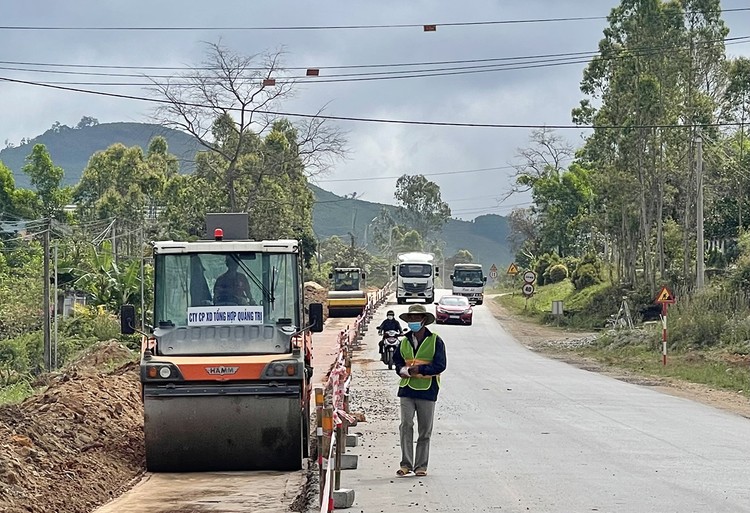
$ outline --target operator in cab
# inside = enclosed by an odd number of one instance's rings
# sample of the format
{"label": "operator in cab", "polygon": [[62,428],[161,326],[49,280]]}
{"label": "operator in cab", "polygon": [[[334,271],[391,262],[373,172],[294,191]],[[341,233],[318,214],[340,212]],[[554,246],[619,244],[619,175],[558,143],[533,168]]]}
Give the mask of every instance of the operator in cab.
{"label": "operator in cab", "polygon": [[238,272],[239,264],[238,257],[231,255],[227,255],[225,261],[227,268],[226,272],[219,276],[214,285],[214,305],[255,305],[247,277],[244,273]]}

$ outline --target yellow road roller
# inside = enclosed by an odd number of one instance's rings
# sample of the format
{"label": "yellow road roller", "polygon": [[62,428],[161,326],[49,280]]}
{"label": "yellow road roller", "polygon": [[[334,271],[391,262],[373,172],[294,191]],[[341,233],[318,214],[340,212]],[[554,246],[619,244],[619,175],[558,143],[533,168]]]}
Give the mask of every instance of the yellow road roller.
{"label": "yellow road roller", "polygon": [[[309,313],[304,312],[302,292],[303,257],[297,240],[247,241],[247,221],[224,214],[215,219],[212,239],[191,242],[163,241],[153,243],[154,271],[153,327],[143,332],[140,368],[147,470],[161,472],[265,470],[297,470],[308,455],[312,332],[323,330],[322,304],[309,305]],[[135,332],[135,308],[126,304],[120,313],[123,333]]]}
{"label": "yellow road roller", "polygon": [[329,290],[327,300],[328,304],[329,316],[334,317],[355,317],[361,314],[367,303],[367,292],[361,288],[366,277],[361,268],[353,267],[340,267],[332,269],[334,271],[328,275],[331,282],[331,289]]}

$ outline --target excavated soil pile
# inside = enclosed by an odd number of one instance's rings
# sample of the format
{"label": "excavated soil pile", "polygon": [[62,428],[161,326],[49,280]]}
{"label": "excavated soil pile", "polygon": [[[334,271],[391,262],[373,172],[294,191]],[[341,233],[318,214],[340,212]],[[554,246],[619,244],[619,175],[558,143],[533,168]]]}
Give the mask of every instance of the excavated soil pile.
{"label": "excavated soil pile", "polygon": [[312,281],[304,283],[304,302],[306,310],[310,303],[320,303],[323,305],[324,313],[324,318],[327,319],[329,315],[328,312],[327,300],[328,290],[317,283]]}
{"label": "excavated soil pile", "polygon": [[20,404],[0,407],[0,511],[10,513],[45,512],[85,513],[123,492],[144,469],[142,414],[137,367],[128,349],[113,341],[96,346],[62,372],[48,377],[46,389],[29,398]]}

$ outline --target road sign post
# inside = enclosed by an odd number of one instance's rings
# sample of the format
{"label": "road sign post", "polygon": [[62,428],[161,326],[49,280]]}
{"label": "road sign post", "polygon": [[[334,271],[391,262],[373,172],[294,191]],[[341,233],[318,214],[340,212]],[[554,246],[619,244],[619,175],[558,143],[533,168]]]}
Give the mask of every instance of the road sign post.
{"label": "road sign post", "polygon": [[488,273],[489,277],[493,282],[497,282],[498,274],[498,269],[496,265],[492,264],[490,268]]}
{"label": "road sign post", "polygon": [[671,304],[675,304],[676,300],[674,294],[664,285],[657,295],[654,303],[661,304],[662,308],[661,320],[662,322],[662,361],[664,367],[667,363],[667,318],[668,306]]}
{"label": "road sign post", "polygon": [[530,270],[528,270],[523,273],[523,277],[524,283],[522,286],[522,292],[526,298],[525,309],[527,308],[528,304],[528,299],[534,294],[535,288],[533,284],[536,278],[536,274]]}

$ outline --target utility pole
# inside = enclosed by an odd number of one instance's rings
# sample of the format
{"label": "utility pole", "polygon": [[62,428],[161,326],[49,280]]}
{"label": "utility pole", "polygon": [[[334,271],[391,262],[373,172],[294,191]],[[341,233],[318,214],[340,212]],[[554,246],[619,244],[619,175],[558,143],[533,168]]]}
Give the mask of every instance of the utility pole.
{"label": "utility pole", "polygon": [[114,219],[112,223],[111,234],[112,257],[112,261],[116,264],[118,259],[117,246],[116,223],[116,219]]}
{"label": "utility pole", "polygon": [[145,274],[144,270],[145,264],[145,244],[143,227],[141,227],[140,232],[139,244],[140,262],[140,285],[141,307],[141,330],[145,331]]}
{"label": "utility pole", "polygon": [[58,359],[58,301],[58,246],[57,243],[54,247],[54,299],[53,303],[54,321],[54,349],[52,361],[52,368],[56,369],[59,363]]}
{"label": "utility pole", "polygon": [[43,277],[44,281],[43,286],[43,308],[44,312],[43,341],[43,353],[44,365],[47,372],[51,371],[51,366],[52,360],[51,356],[50,309],[50,234],[51,224],[50,219],[47,219],[43,237]]}
{"label": "utility pole", "polygon": [[696,133],[695,143],[696,147],[696,168],[697,190],[697,203],[696,207],[697,211],[697,223],[696,227],[697,231],[697,248],[696,261],[697,265],[696,288],[699,289],[703,288],[705,283],[704,254],[704,229],[703,196],[703,143],[699,127]]}

